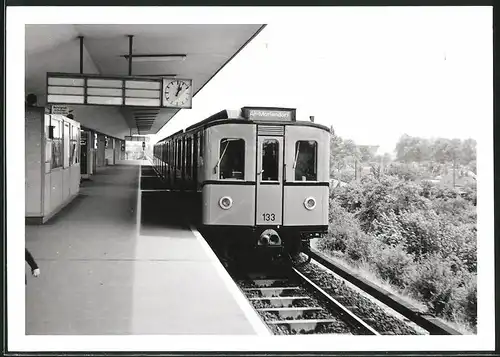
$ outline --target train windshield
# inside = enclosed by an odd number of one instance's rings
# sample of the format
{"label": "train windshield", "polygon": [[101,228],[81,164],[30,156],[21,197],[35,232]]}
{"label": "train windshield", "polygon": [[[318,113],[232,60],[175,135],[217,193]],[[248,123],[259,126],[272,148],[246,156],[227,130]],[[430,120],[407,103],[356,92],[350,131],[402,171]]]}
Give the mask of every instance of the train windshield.
{"label": "train windshield", "polygon": [[317,181],[317,141],[297,141],[295,147],[295,160],[293,165],[295,172],[295,181]]}
{"label": "train windshield", "polygon": [[244,169],[245,147],[245,143],[243,139],[226,138],[221,140],[220,144],[219,159],[218,166],[219,164],[219,179],[237,179],[244,180]]}

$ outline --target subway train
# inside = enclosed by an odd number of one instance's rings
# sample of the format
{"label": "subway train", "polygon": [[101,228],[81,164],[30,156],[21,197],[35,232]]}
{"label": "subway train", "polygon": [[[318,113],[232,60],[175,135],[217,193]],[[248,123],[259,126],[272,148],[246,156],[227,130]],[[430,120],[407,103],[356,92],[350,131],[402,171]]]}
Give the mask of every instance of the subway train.
{"label": "subway train", "polygon": [[225,110],[157,142],[153,152],[155,169],[169,189],[176,190],[196,198],[193,202],[199,213],[201,230],[217,240],[220,246],[238,250],[256,249],[277,250],[295,255],[309,248],[310,239],[322,237],[327,232],[328,220],[330,129],[313,121],[296,121],[296,109],[261,107],[244,107],[238,110]]}

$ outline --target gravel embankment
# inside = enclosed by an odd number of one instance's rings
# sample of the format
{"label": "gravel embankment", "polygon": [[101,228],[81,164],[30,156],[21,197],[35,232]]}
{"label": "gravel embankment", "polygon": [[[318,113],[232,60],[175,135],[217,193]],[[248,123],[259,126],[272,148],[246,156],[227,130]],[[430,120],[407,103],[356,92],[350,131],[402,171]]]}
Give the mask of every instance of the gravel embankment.
{"label": "gravel embankment", "polygon": [[333,275],[312,264],[308,264],[297,269],[339,302],[348,308],[353,307],[352,312],[381,334],[390,335],[415,335],[420,334],[413,328],[403,321],[385,312],[382,308],[372,301],[349,287],[343,280],[337,278]]}

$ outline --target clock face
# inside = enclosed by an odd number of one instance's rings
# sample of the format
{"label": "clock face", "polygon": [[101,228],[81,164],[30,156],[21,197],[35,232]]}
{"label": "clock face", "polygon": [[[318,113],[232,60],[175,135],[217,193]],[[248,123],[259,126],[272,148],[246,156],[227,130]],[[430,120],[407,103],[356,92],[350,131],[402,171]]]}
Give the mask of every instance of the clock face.
{"label": "clock face", "polygon": [[163,86],[163,106],[170,107],[189,108],[191,107],[192,89],[192,84],[191,80],[179,79],[164,79]]}

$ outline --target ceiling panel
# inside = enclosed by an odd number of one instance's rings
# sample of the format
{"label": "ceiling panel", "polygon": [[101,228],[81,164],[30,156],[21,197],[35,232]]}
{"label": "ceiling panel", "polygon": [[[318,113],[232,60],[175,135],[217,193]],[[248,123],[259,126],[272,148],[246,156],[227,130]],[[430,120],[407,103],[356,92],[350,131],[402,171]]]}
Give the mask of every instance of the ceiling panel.
{"label": "ceiling panel", "polygon": [[[184,61],[132,63],[132,75],[174,74],[178,76],[193,79],[194,93],[198,92],[238,51],[262,29],[262,24],[194,25],[60,25],[31,25],[26,27],[26,88],[45,95],[45,76],[47,71],[77,73],[79,69],[79,43],[78,36],[84,36],[85,59],[84,72],[93,73],[97,72],[103,75],[128,75],[128,61],[121,56],[129,54],[129,35],[133,35],[133,54],[174,54],[178,53],[188,55]],[[174,109],[160,109],[157,114],[151,130],[143,128],[139,134],[154,134],[179,111]],[[133,129],[138,127],[134,112],[145,109],[122,108],[121,112],[128,126]]]}

